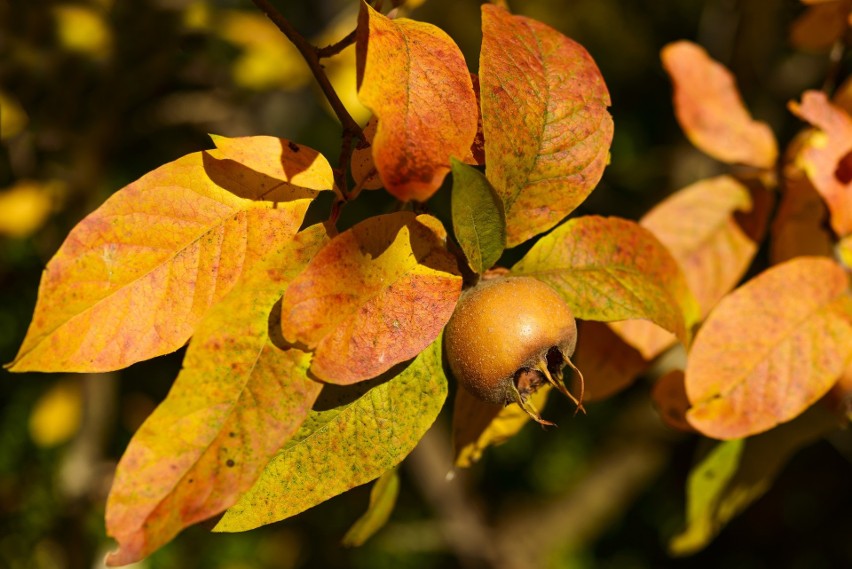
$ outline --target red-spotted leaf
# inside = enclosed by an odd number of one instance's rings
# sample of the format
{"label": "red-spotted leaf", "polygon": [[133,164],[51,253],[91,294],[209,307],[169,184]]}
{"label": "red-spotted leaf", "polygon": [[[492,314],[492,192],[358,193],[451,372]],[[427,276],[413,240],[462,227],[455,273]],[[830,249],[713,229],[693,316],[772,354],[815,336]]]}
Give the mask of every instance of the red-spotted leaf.
{"label": "red-spotted leaf", "polygon": [[347,490],[375,479],[397,465],[415,446],[435,420],[445,401],[447,390],[447,379],[443,372],[441,342],[440,337],[402,371],[351,386],[325,386],[312,411],[297,433],[270,462],[254,486],[228,511],[213,530],[224,532],[244,531],[295,515]]}
{"label": "red-spotted leaf", "polygon": [[478,110],[469,72],[459,48],[447,34],[433,25],[404,18],[390,20],[362,1],[357,34],[357,59],[358,95],[362,103],[370,109],[378,119],[378,128],[372,144],[373,160],[385,188],[398,199],[425,201],[438,189],[450,168],[450,157],[466,157],[477,132]]}
{"label": "red-spotted leaf", "polygon": [[333,184],[332,170],[326,160],[314,150],[284,140],[267,137],[231,139],[215,138],[219,149],[191,154],[158,168],[116,193],[73,229],[43,273],[33,320],[18,355],[10,365],[11,371],[102,371],[122,368],[139,361],[174,351],[184,345],[210,307],[227,294],[246,267],[270,255],[271,244],[294,235],[309,205],[311,196]]}
{"label": "red-spotted leaf", "polygon": [[791,103],[789,108],[798,116],[816,127],[803,143],[796,160],[796,164],[805,171],[816,189],[827,203],[831,216],[832,227],[842,237],[852,232],[852,117],[841,108],[831,103],[823,92],[809,91],[803,95],[801,104]]}
{"label": "red-spotted leaf", "polygon": [[661,54],[664,67],[670,76],[674,85],[674,104],[676,117],[686,135],[695,146],[712,157],[727,163],[738,163],[765,169],[773,168],[778,154],[777,143],[769,126],[762,122],[753,120],[743,103],[733,78],[726,68],[710,58],[704,49],[688,41],[678,41],[664,47]]}
{"label": "red-spotted leaf", "polygon": [[508,247],[512,247],[553,227],[585,200],[603,175],[613,134],[613,121],[606,108],[610,105],[609,94],[597,66],[584,48],[552,28],[529,18],[512,15],[503,8],[485,3],[482,7],[483,38],[479,74],[487,177],[504,202],[507,217]]}
{"label": "red-spotted leaf", "polygon": [[698,320],[698,308],[678,264],[665,247],[646,229],[631,221],[613,217],[586,216],[570,220],[539,240],[512,269],[512,274],[523,274],[533,276],[549,284],[563,296],[578,319],[609,321],[633,319],[647,319],[672,332],[685,341],[688,337],[690,327]]}
{"label": "red-spotted leaf", "polygon": [[311,371],[324,381],[340,384],[349,384],[377,376],[398,363],[412,358],[433,341],[451,316],[461,291],[461,283],[455,258],[446,250],[442,236],[435,233],[437,220],[428,216],[416,216],[408,211],[368,219],[334,238],[311,262],[289,287],[282,301],[282,330],[287,341],[302,344],[315,351]]}
{"label": "red-spotted leaf", "polygon": [[105,513],[108,533],[118,541],[119,549],[108,557],[108,565],[123,565],[140,560],[159,548],[185,527],[222,512],[253,484],[271,457],[302,424],[322,386],[306,376],[311,355],[294,348],[280,349],[269,336],[269,313],[290,281],[326,240],[323,228],[317,225],[301,233],[270,244],[274,251],[274,261],[254,266],[251,275],[245,277],[202,320],[186,354],[183,367],[166,399],[136,432],[118,466]]}
{"label": "red-spotted leaf", "polygon": [[686,372],[686,389],[692,407],[686,417],[692,426],[708,436],[721,439],[738,438],[765,431],[800,414],[828,391],[841,375],[852,352],[852,298],[846,272],[829,258],[800,257],[771,268],[748,282],[721,301],[709,316],[697,335],[689,355]]}

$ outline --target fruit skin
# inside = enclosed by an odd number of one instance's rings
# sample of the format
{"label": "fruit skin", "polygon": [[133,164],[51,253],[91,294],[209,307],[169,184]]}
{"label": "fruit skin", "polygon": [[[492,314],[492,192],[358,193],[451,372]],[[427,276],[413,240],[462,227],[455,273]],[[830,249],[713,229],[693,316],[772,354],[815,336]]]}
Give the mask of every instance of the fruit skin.
{"label": "fruit skin", "polygon": [[[550,373],[561,378],[562,366],[574,352],[577,338],[576,322],[570,309],[560,295],[548,285],[532,277],[509,277],[485,281],[464,293],[445,329],[444,338],[448,363],[453,374],[462,386],[484,402],[504,405],[516,401],[524,407],[526,397],[546,380],[554,383]],[[537,371],[540,375],[537,381],[524,371]],[[568,394],[560,380],[558,388]],[[519,386],[515,382],[520,380],[528,382]]]}

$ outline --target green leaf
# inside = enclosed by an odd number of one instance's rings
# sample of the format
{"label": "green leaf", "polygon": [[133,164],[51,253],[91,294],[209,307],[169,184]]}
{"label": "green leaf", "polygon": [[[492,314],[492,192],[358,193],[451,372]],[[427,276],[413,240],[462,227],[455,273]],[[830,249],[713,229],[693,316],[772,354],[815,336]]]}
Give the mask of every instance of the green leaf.
{"label": "green leaf", "polygon": [[396,468],[382,475],[375,483],[371,491],[369,503],[367,511],[355,522],[342,539],[342,545],[349,547],[356,547],[362,545],[386,524],[395,506],[399,491],[399,478]]}
{"label": "green leaf", "polygon": [[631,221],[613,217],[587,216],[570,220],[539,240],[512,269],[513,274],[534,276],[560,292],[577,318],[607,322],[634,319],[647,319],[674,333],[682,340],[687,341],[690,327],[699,319],[699,308],[676,261],[662,244],[646,229]]}
{"label": "green leaf", "polygon": [[227,511],[214,530],[220,532],[243,531],[290,517],[356,486],[369,482],[399,464],[415,446],[435,420],[446,398],[447,380],[442,367],[441,341],[440,337],[400,372],[397,368],[375,379],[344,387],[327,384],[301,429],[270,462],[254,486],[233,506]]}
{"label": "green leaf", "polygon": [[798,450],[812,443],[839,426],[838,417],[817,405],[797,419],[763,434],[747,439],[735,439],[718,443],[693,470],[689,477],[687,488],[687,528],[669,542],[669,550],[674,555],[688,555],[703,549],[724,527],[732,519],[769,490],[773,481],[786,463]]}
{"label": "green leaf", "polygon": [[476,169],[452,158],[453,187],[452,192],[452,219],[454,232],[472,270],[480,274],[497,262],[506,245],[506,222],[502,202],[484,175]]}

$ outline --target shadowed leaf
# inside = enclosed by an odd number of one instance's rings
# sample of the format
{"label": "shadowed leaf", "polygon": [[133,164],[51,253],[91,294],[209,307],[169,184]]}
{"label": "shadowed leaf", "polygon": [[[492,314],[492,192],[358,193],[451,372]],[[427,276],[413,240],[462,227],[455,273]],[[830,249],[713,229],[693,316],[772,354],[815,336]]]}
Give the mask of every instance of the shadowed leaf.
{"label": "shadowed leaf", "polygon": [[502,202],[484,175],[472,167],[453,159],[452,217],[455,236],[473,271],[480,274],[497,262],[505,248],[506,240],[506,228]]}
{"label": "shadowed leaf", "polygon": [[[626,342],[613,331],[609,325],[600,322],[584,321],[579,324],[577,349],[572,359],[577,368],[583,371],[584,383],[584,403],[602,400],[614,395],[631,385],[638,376],[648,368],[649,364],[638,350]],[[580,388],[578,380],[574,378],[570,391],[576,394]],[[670,333],[666,332],[670,338],[674,338]]]}
{"label": "shadowed leaf", "polygon": [[108,533],[119,542],[119,550],[109,555],[109,565],[122,565],[142,559],[173,538],[181,529],[224,511],[255,481],[269,460],[304,421],[322,385],[307,378],[310,355],[294,348],[281,351],[269,337],[269,312],[290,281],[326,240],[324,230],[318,225],[304,232],[274,244],[275,260],[256,267],[203,319],[187,350],[183,367],[166,399],[136,432],[119,464],[107,504],[106,520]]}
{"label": "shadowed leaf", "polygon": [[689,402],[686,392],[683,371],[678,369],[670,371],[658,379],[654,385],[652,392],[652,399],[659,412],[661,417],[666,424],[674,429],[694,434],[695,430],[686,419],[686,414],[689,408]]}
{"label": "shadowed leaf", "polygon": [[807,8],[792,24],[790,30],[790,41],[798,49],[820,52],[829,51],[836,42],[840,40],[850,25],[848,18],[852,7],[852,0],[836,0],[835,1],[821,2]]}
{"label": "shadowed leaf", "polygon": [[[478,462],[488,447],[502,444],[520,431],[531,419],[528,413],[515,403],[505,406],[486,403],[469,394],[465,389],[459,389],[456,394],[453,416],[454,463],[456,467],[467,468]],[[540,411],[545,405],[551,386],[543,385],[530,398],[533,407]]]}
{"label": "shadowed leaf", "polygon": [[703,549],[723,529],[726,524],[769,490],[774,480],[791,457],[800,449],[813,443],[840,426],[838,417],[816,406],[797,419],[768,432],[745,440],[737,439],[718,443],[691,471],[687,488],[687,528],[669,542],[669,549],[673,555],[688,555]]}
{"label": "shadowed leaf", "polygon": [[698,319],[698,307],[675,260],[662,244],[646,229],[633,222],[613,217],[587,216],[570,220],[539,240],[512,269],[512,273],[534,276],[560,292],[577,318],[588,320],[611,321],[641,318],[650,320],[686,341],[690,327]]}
{"label": "shadowed leaf", "polygon": [[852,117],[841,108],[829,102],[824,93],[815,91],[808,91],[803,95],[801,105],[791,101],[790,108],[793,113],[816,127],[803,143],[796,159],[796,164],[805,171],[816,189],[827,203],[831,216],[831,224],[838,235],[843,236],[852,232],[852,173],[845,167],[852,151]]}
{"label": "shadowed leaf", "polygon": [[852,299],[848,292],[848,279],[843,269],[831,260],[813,257],[800,257],[771,268],[748,282],[721,301],[701,328],[690,351],[686,372],[686,388],[692,406],[687,417],[694,428],[711,437],[723,439],[739,438],[764,431],[797,416],[827,392],[841,375],[852,352]]}
{"label": "shadowed leaf", "polygon": [[352,176],[357,186],[367,190],[375,190],[383,187],[374,162],[372,152],[372,145],[376,132],[378,122],[375,116],[372,116],[363,129],[363,134],[366,139],[363,146],[359,146],[353,151],[350,163]]}
{"label": "shadowed leaf", "polygon": [[373,159],[385,188],[398,199],[425,201],[438,189],[450,168],[450,156],[463,157],[468,153],[477,131],[478,110],[469,72],[459,48],[447,34],[433,25],[404,18],[390,20],[362,1],[357,34],[358,92],[360,100],[378,117],[378,128],[372,144]]}
{"label": "shadowed leaf", "polygon": [[762,122],[753,120],[743,103],[733,78],[726,68],[710,58],[704,49],[688,41],[679,41],[667,45],[661,52],[663,64],[674,85],[674,104],[676,117],[689,140],[699,149],[716,159],[729,163],[738,163],[765,169],[773,168],[778,154],[777,143],[769,126]]}
{"label": "shadowed leaf", "polygon": [[397,374],[347,387],[327,385],[299,432],[288,442],[270,462],[257,482],[238,502],[227,511],[214,530],[225,532],[244,531],[293,516],[349,489],[373,480],[397,465],[415,446],[435,420],[446,398],[447,380],[442,369],[440,337],[403,370]]}
{"label": "shadowed leaf", "polygon": [[529,18],[511,15],[504,8],[485,3],[482,7],[483,38],[479,74],[487,176],[504,203],[507,221],[508,246],[512,247],[553,227],[585,200],[597,184],[607,163],[613,132],[612,119],[607,110],[610,103],[609,94],[597,66],[584,48],[552,28]]}
{"label": "shadowed leaf", "polygon": [[349,384],[371,378],[416,355],[434,340],[451,316],[461,291],[461,277],[457,276],[456,260],[444,249],[445,235],[435,234],[437,219],[407,212],[371,217],[334,238],[293,282],[285,293],[282,304],[282,330],[288,341],[303,344],[315,351],[310,370],[324,381],[339,384]]}
{"label": "shadowed leaf", "polygon": [[349,547],[356,547],[362,545],[379,530],[385,525],[394,509],[399,491],[400,482],[397,470],[393,468],[377,479],[371,490],[368,509],[350,528],[342,539],[342,545]]}
{"label": "shadowed leaf", "polygon": [[332,171],[326,160],[315,151],[283,140],[267,137],[234,139],[214,138],[220,149],[191,154],[159,168],[119,191],[73,229],[43,273],[33,320],[17,357],[10,365],[11,371],[104,371],[122,368],[136,362],[176,350],[184,344],[209,309],[230,291],[246,267],[269,256],[275,243],[288,239],[297,231],[311,199],[318,190],[332,186]]}

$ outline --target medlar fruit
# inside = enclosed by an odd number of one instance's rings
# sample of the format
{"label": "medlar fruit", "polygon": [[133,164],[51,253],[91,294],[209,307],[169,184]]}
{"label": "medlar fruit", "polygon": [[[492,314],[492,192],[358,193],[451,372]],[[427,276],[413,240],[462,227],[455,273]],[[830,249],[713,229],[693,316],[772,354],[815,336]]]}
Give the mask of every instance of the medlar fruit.
{"label": "medlar fruit", "polygon": [[[547,382],[571,399],[582,410],[582,376],[569,360],[576,347],[577,333],[576,322],[568,305],[550,286],[534,278],[509,276],[484,281],[464,293],[445,329],[444,338],[448,363],[458,382],[474,396],[485,402],[504,405],[516,402],[535,420],[543,424],[554,424],[542,419],[529,400],[530,395]],[[562,369],[567,363],[579,374],[581,389],[579,397],[573,396],[563,384]]]}

